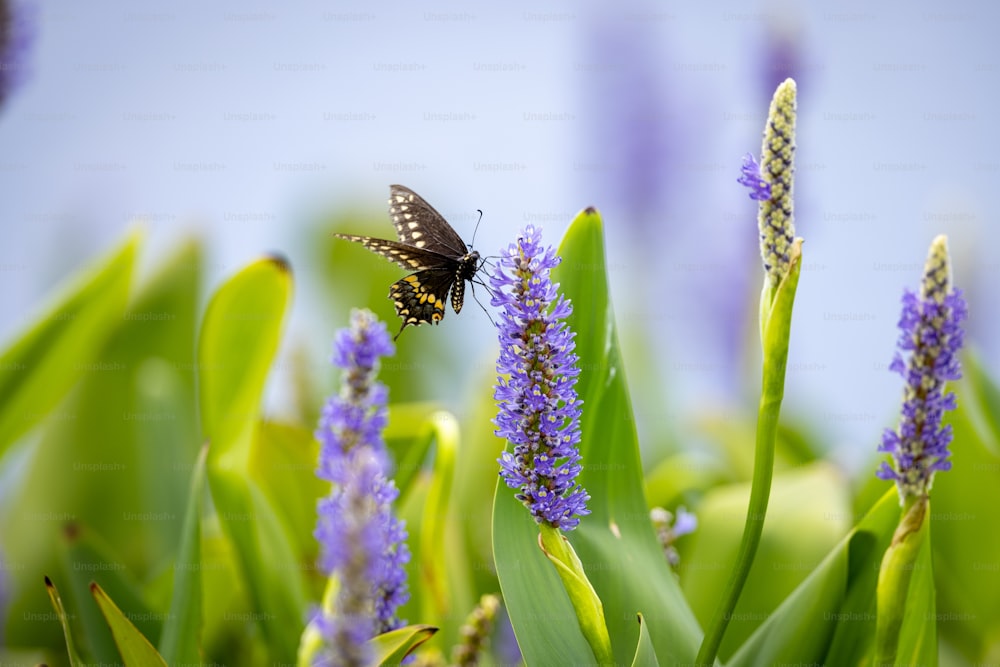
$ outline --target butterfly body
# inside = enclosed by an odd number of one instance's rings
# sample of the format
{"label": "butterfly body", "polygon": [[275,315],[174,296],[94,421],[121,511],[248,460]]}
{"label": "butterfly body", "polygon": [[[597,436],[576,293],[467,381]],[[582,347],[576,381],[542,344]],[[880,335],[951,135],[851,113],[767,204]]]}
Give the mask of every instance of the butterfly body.
{"label": "butterfly body", "polygon": [[415,272],[391,284],[389,294],[397,314],[403,321],[398,337],[407,326],[441,322],[445,314],[445,303],[449,298],[456,314],[462,310],[464,299],[465,281],[472,281],[481,266],[481,258],[478,252],[469,250],[461,238],[440,214],[416,193],[402,185],[390,185],[389,213],[397,232],[398,242],[366,236],[336,234],[340,238],[359,243],[403,268]]}

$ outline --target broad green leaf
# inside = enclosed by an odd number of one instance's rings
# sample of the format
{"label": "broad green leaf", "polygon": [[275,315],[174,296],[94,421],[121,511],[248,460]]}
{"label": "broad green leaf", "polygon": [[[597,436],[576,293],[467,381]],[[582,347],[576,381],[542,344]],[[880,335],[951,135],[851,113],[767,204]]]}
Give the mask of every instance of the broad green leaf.
{"label": "broad green leaf", "polygon": [[203,431],[210,440],[209,467],[235,468],[245,466],[249,457],[250,437],[260,412],[261,397],[269,370],[278,349],[284,318],[291,296],[292,276],[288,265],[278,258],[267,258],[251,263],[220,287],[210,301],[202,325],[198,349],[199,387]]}
{"label": "broad green leaf", "polygon": [[204,446],[192,473],[179,553],[174,564],[174,581],[172,601],[159,643],[159,651],[168,664],[185,663],[194,664],[201,660],[199,649],[202,625],[201,528],[201,518],[204,493],[205,462],[207,455],[207,446]]}
{"label": "broad green leaf", "polygon": [[55,610],[63,630],[67,651],[71,667],[80,667],[84,664],[79,655],[76,649],[74,640],[68,617],[57,589],[50,579],[46,575],[45,580],[45,586],[53,607]]}
{"label": "broad green leaf", "polygon": [[253,462],[261,456],[255,450],[269,443],[257,431],[261,398],[267,375],[278,348],[283,320],[291,295],[291,275],[285,262],[271,258],[254,262],[228,280],[212,297],[204,317],[198,349],[202,427],[209,444],[208,479],[219,520],[241,564],[241,587],[251,602],[252,615],[265,638],[273,659],[290,662],[294,660],[307,602],[304,580],[288,531],[268,497],[263,484],[254,475]]}
{"label": "broad green leaf", "polygon": [[98,584],[94,583],[90,587],[91,592],[101,610],[112,633],[116,645],[123,661],[131,667],[167,667],[167,664],[147,639],[129,620],[101,588]]}
{"label": "broad green leaf", "polygon": [[[250,466],[251,476],[259,482],[270,504],[279,515],[288,532],[299,561],[310,564],[315,563],[318,553],[318,545],[313,535],[317,520],[316,509],[318,499],[329,492],[330,484],[317,476],[319,443],[314,439],[313,430],[278,422],[261,422],[258,430]],[[323,578],[317,573],[317,585]]]}
{"label": "broad green leaf", "polygon": [[493,532],[494,558],[506,607],[524,660],[526,665],[595,664],[594,654],[581,632],[570,600],[555,570],[538,547],[538,527],[524,506],[514,498],[514,492],[498,480],[494,506]]}
{"label": "broad green leaf", "polygon": [[726,664],[730,667],[797,662],[804,664],[852,665],[865,664],[875,629],[875,581],[882,554],[890,539],[900,515],[896,495],[894,491],[884,495],[880,501],[844,539],[840,541],[809,575],[739,648]]}
{"label": "broad green leaf", "polygon": [[[591,496],[591,515],[583,518],[579,527],[567,535],[603,605],[616,662],[624,664],[632,661],[640,634],[634,618],[640,611],[649,624],[649,631],[660,663],[691,662],[701,633],[654,536],[644,494],[638,444],[609,298],[600,215],[590,208],[576,217],[559,248],[563,261],[552,274],[575,309],[568,322],[575,333],[581,373],[577,388],[583,403],[581,455],[583,470],[579,481]],[[526,664],[563,664],[594,659],[579,630],[569,600],[553,568],[537,550],[538,528],[524,507],[512,497],[514,492],[500,483],[494,506],[494,554],[506,605]]]}
{"label": "broad green leaf", "polygon": [[126,306],[135,258],[140,242],[140,234],[132,233],[121,246],[79,274],[41,314],[33,319],[34,323],[0,354],[0,454],[4,453],[16,439],[41,421],[54,418],[53,409],[89,366],[103,342],[127,317]]}
{"label": "broad green leaf", "polygon": [[[724,662],[811,572],[851,528],[851,518],[845,481],[837,470],[828,463],[819,463],[776,475],[761,542],[740,600],[733,611],[718,657]],[[696,615],[706,623],[716,609],[734,565],[745,521],[749,495],[749,484],[743,484],[715,488],[703,498],[698,509],[699,529],[687,537],[689,541],[679,568],[682,588]]]}
{"label": "broad green leaf", "polygon": [[996,662],[1000,656],[1000,533],[997,529],[996,507],[1000,507],[1000,392],[994,378],[989,377],[976,355],[969,353],[962,358],[964,379],[952,387],[957,395],[958,409],[945,415],[945,422],[951,424],[955,436],[951,445],[953,468],[936,474],[931,495],[931,529],[938,628],[942,637],[956,646],[968,664]]}
{"label": "broad green leaf", "polygon": [[647,623],[660,663],[692,660],[701,631],[657,542],[650,523],[634,419],[622,362],[607,279],[602,223],[598,212],[588,208],[575,219],[558,250],[564,261],[552,273],[574,308],[569,324],[576,333],[581,372],[577,388],[583,404],[581,455],[583,467],[580,481],[592,498],[589,504],[592,513],[569,536],[594,587],[602,601],[617,663],[630,662],[639,636],[634,614],[641,612]]}

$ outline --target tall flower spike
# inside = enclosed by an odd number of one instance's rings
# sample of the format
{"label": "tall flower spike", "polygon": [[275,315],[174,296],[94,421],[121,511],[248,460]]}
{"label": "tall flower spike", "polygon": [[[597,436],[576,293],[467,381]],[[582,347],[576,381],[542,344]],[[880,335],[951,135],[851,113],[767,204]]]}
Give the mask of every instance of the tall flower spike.
{"label": "tall flower spike", "polygon": [[[756,185],[751,197],[760,201],[758,219],[762,260],[772,288],[776,288],[789,270],[791,249],[795,235],[793,215],[793,186],[796,110],[796,85],[793,79],[786,79],[775,91],[770,107],[761,150],[760,176],[767,185]],[[743,172],[747,178],[747,163],[745,158]],[[749,184],[741,178],[740,183]]]}
{"label": "tall flower spike", "polygon": [[332,362],[345,371],[340,394],[331,398],[324,408],[316,435],[321,446],[318,476],[333,483],[332,493],[318,503],[318,519],[315,535],[321,546],[320,563],[325,572],[339,576],[340,587],[331,613],[321,614],[315,621],[328,647],[325,655],[319,657],[319,664],[368,665],[372,656],[366,642],[375,635],[401,626],[395,610],[409,598],[403,566],[409,559],[405,527],[392,513],[392,505],[399,493],[393,482],[385,477],[387,454],[382,435],[387,419],[387,388],[375,380],[380,358],[395,352],[385,326],[368,310],[354,310],[349,328],[337,332]]}
{"label": "tall flower spike", "polygon": [[901,374],[906,381],[900,422],[896,430],[885,429],[879,451],[892,455],[893,465],[883,461],[877,473],[878,478],[896,481],[901,502],[926,495],[931,489],[935,472],[951,468],[949,445],[952,439],[951,426],[941,426],[944,411],[956,408],[955,394],[944,392],[945,382],[961,378],[958,354],[965,338],[961,323],[967,318],[967,305],[960,290],[952,288],[946,236],[936,237],[929,250],[920,295],[908,290],[904,292],[902,314],[898,325],[901,331],[897,352],[889,369]]}
{"label": "tall flower spike", "polygon": [[493,295],[492,304],[503,308],[498,323],[500,346],[497,368],[499,375],[494,395],[500,411],[494,421],[497,435],[511,442],[514,452],[504,452],[500,459],[500,474],[510,488],[520,489],[516,497],[526,505],[536,520],[564,530],[575,529],[580,517],[589,513],[585,505],[590,496],[575,481],[581,469],[578,447],[580,406],[575,387],[579,372],[573,334],[563,320],[572,312],[570,303],[557,294],[557,286],[550,281],[550,271],[561,261],[551,246],[542,247],[540,230],[528,225],[517,241],[503,251],[494,275],[490,279]]}

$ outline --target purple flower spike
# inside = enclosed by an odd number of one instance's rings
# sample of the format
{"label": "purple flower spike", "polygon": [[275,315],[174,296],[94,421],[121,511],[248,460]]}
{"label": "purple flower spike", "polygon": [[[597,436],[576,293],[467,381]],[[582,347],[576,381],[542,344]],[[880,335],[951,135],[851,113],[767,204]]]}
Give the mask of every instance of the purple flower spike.
{"label": "purple flower spike", "polygon": [[944,391],[945,382],[959,379],[961,375],[958,357],[964,338],[962,323],[967,317],[967,305],[960,290],[952,290],[946,237],[938,236],[932,244],[925,268],[925,274],[920,295],[908,290],[903,295],[903,309],[899,324],[901,332],[896,355],[889,369],[902,375],[906,382],[900,423],[896,430],[885,429],[879,451],[892,455],[893,466],[883,460],[876,474],[880,479],[896,481],[901,500],[926,496],[931,489],[935,472],[948,470],[951,466],[949,445],[952,439],[951,427],[941,425],[944,412],[956,408],[955,394]]}
{"label": "purple flower spike", "polygon": [[392,504],[399,495],[393,481],[386,478],[387,454],[382,435],[387,419],[387,389],[375,380],[380,358],[395,352],[384,324],[367,310],[354,310],[349,328],[339,331],[334,344],[333,364],[345,370],[341,394],[330,398],[323,410],[316,436],[321,445],[318,476],[333,483],[332,493],[318,502],[318,523],[314,534],[321,546],[320,564],[325,572],[339,576],[340,587],[332,613],[322,613],[314,621],[326,640],[326,651],[317,658],[319,664],[368,665],[371,658],[368,642],[373,636],[404,625],[396,616],[396,610],[409,599],[404,566],[410,559],[404,524],[393,515]]}
{"label": "purple flower spike", "polygon": [[590,495],[575,482],[580,470],[579,431],[580,403],[575,388],[579,370],[576,366],[574,335],[563,321],[573,311],[549,278],[550,271],[561,261],[551,246],[542,247],[540,230],[528,225],[517,241],[502,252],[496,273],[490,278],[493,295],[492,304],[502,308],[499,324],[500,353],[497,362],[498,380],[494,395],[499,407],[496,434],[510,441],[514,452],[504,452],[500,459],[500,474],[510,488],[520,489],[516,497],[527,506],[537,522],[544,522],[564,530],[571,530],[578,525],[580,517],[590,513],[585,507]]}

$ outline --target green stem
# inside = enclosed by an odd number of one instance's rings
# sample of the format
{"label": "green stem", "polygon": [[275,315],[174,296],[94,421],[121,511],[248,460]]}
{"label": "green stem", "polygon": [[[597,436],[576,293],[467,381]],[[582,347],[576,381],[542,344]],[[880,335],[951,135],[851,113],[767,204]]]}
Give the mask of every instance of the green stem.
{"label": "green stem", "polygon": [[722,603],[717,609],[704,638],[696,660],[696,665],[709,665],[713,664],[730,619],[743,589],[759,545],[768,504],[773,472],[774,448],[781,400],[762,396],[759,409],[755,451],[755,460],[750,499],[742,540],[739,548],[736,565],[723,595]]}
{"label": "green stem", "polygon": [[775,291],[766,287],[762,293],[761,313],[761,329],[763,352],[762,388],[757,421],[754,470],[747,516],[734,570],[728,582],[721,601],[709,625],[695,661],[695,665],[713,665],[730,619],[742,592],[760,542],[769,499],[773,472],[774,454],[781,405],[783,397],[792,310],[801,266],[801,239],[797,239],[793,245],[789,272]]}

